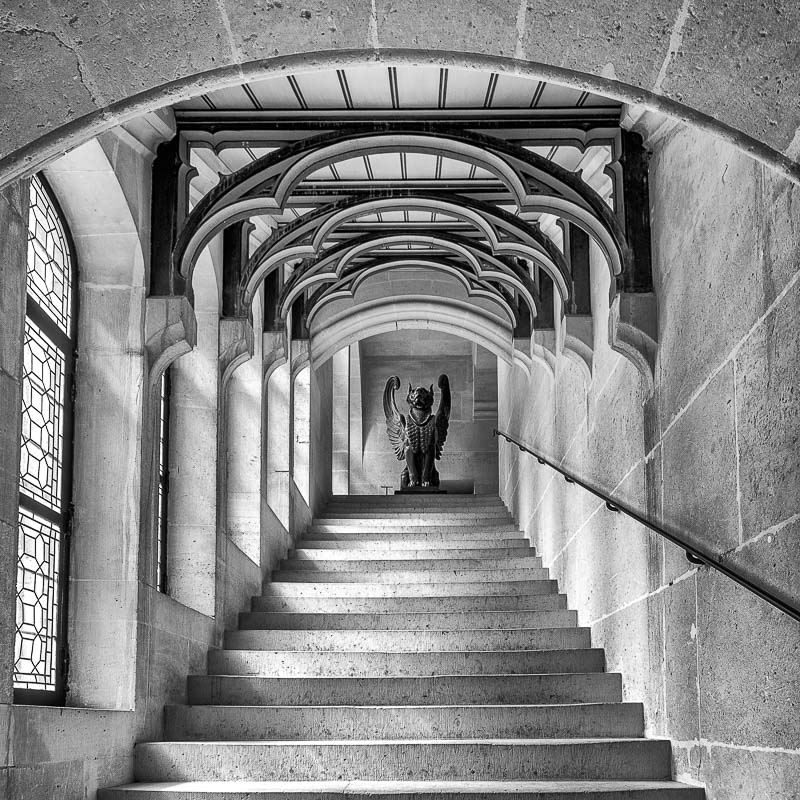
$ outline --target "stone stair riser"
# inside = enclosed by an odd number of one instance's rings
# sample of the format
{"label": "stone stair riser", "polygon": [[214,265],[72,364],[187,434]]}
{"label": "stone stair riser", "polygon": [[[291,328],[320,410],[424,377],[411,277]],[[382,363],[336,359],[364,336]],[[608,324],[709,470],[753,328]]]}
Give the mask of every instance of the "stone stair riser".
{"label": "stone stair riser", "polygon": [[543,611],[566,609],[567,605],[566,596],[562,594],[528,595],[394,598],[332,598],[297,597],[283,598],[258,595],[252,598],[251,611],[282,611],[316,613],[387,613],[474,612],[522,610]]}
{"label": "stone stair riser", "polygon": [[577,613],[572,610],[550,611],[517,611],[426,613],[350,613],[344,614],[295,612],[242,612],[239,616],[239,629],[245,630],[432,630],[507,629],[573,627],[577,626]]}
{"label": "stone stair riser", "polygon": [[252,650],[211,650],[208,655],[208,674],[259,675],[277,677],[397,676],[402,677],[448,675],[472,675],[592,672],[601,672],[606,668],[603,649],[580,648],[562,650],[528,650],[505,652],[468,651],[404,653],[362,652],[327,652],[322,660],[316,652]]}
{"label": "stone stair riser", "polygon": [[225,647],[231,649],[302,650],[323,652],[335,650],[402,652],[428,651],[556,649],[585,648],[590,646],[590,631],[586,628],[456,631],[264,631],[253,630],[229,631],[225,634]]}
{"label": "stone stair riser", "polygon": [[341,548],[333,549],[311,547],[306,549],[301,542],[300,547],[289,554],[288,561],[302,560],[317,561],[389,561],[394,562],[463,559],[503,559],[506,563],[508,559],[526,559],[536,557],[531,548],[505,548],[495,547],[479,548],[465,547],[393,550],[376,546],[365,546],[348,549]]}
{"label": "stone stair riser", "polygon": [[370,742],[274,742],[161,742],[136,745],[135,778],[142,781],[223,780],[461,780],[601,779],[634,780],[670,779],[670,745],[664,740],[521,740]]}
{"label": "stone stair riser", "polygon": [[398,540],[385,537],[375,538],[358,537],[354,539],[344,540],[308,539],[304,538],[298,541],[298,547],[308,551],[312,550],[316,553],[323,551],[365,551],[385,553],[403,553],[408,552],[420,555],[424,552],[431,552],[433,557],[438,557],[440,553],[445,557],[452,557],[452,553],[466,551],[469,557],[480,557],[485,553],[514,555],[520,551],[527,554],[535,555],[535,548],[524,538],[473,539],[457,538],[449,539],[437,538],[433,539],[416,537],[410,540]]}
{"label": "stone stair riser", "polygon": [[494,543],[510,540],[520,542],[528,541],[517,528],[475,529],[460,527],[452,527],[441,530],[419,529],[405,529],[401,532],[373,532],[358,530],[332,531],[317,531],[313,526],[303,534],[302,541],[308,546],[309,542],[325,541],[342,542],[371,542],[382,543],[387,546],[405,546],[409,543],[424,542],[424,543],[443,542],[459,545],[474,541],[486,541]]}
{"label": "stone stair riser", "polygon": [[579,705],[433,706],[382,707],[334,706],[306,707],[266,706],[167,706],[165,710],[165,730],[167,740],[304,740],[312,730],[315,739],[342,739],[443,738],[447,739],[504,738],[593,738],[616,737],[634,738],[643,736],[643,710],[640,704],[610,703],[593,703]]}
{"label": "stone stair riser", "polygon": [[520,567],[522,568],[472,569],[455,568],[451,570],[434,569],[426,570],[396,570],[345,571],[341,572],[318,570],[283,570],[273,573],[273,582],[387,583],[420,583],[425,584],[438,582],[461,583],[471,583],[489,581],[522,581],[545,580],[549,578],[548,569],[533,567]]}
{"label": "stone stair riser", "polygon": [[533,580],[483,581],[450,583],[446,581],[435,582],[431,581],[425,584],[403,582],[387,583],[349,583],[341,581],[335,583],[291,581],[269,583],[264,588],[264,596],[281,597],[403,597],[504,596],[523,594],[554,594],[558,592],[557,582],[550,579]]}
{"label": "stone stair riser", "polygon": [[369,574],[374,572],[403,571],[424,571],[433,572],[447,570],[482,570],[505,569],[542,569],[542,563],[539,557],[527,555],[514,558],[468,558],[459,556],[442,559],[415,558],[407,559],[383,559],[379,558],[343,559],[326,559],[322,560],[291,557],[281,560],[280,570],[306,570],[318,572],[331,571],[342,571]]}
{"label": "stone stair riser", "polygon": [[455,676],[400,678],[393,676],[382,678],[288,678],[196,675],[188,678],[188,699],[190,704],[251,706],[268,705],[379,705],[461,705],[465,704],[502,705],[526,703],[540,705],[559,703],[621,703],[621,675],[609,673],[573,673],[562,675]]}
{"label": "stone stair riser", "polygon": [[97,800],[256,800],[260,797],[264,800],[510,800],[634,800],[704,800],[703,789],[672,782],[568,782],[564,781],[508,782],[493,783],[489,782],[414,784],[415,788],[407,790],[408,783],[343,781],[314,783],[304,782],[282,783],[245,781],[234,787],[204,782],[181,782],[177,787],[165,788],[163,784],[140,784],[101,790]]}

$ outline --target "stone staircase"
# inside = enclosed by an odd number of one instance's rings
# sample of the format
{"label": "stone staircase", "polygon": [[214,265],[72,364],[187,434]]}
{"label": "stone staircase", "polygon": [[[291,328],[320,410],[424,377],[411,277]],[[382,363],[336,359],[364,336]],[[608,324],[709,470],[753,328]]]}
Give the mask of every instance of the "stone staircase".
{"label": "stone staircase", "polygon": [[135,784],[101,791],[100,800],[286,798],[327,800],[344,796],[359,800],[486,800],[505,794],[519,800],[702,800],[704,790],[672,782],[669,741],[644,739],[642,705],[622,702],[621,675],[604,672],[604,651],[591,647],[589,629],[577,627],[577,618],[499,500],[475,496],[410,495],[335,499],[241,617],[239,629],[227,632],[223,649],[209,652],[208,674],[188,677],[188,705],[165,708],[165,740],[135,746]]}

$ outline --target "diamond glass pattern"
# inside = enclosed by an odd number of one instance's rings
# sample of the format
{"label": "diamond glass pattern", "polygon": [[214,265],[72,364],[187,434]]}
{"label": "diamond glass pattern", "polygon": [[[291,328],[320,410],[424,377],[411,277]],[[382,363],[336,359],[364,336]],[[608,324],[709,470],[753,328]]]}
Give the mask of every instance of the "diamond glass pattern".
{"label": "diamond glass pattern", "polygon": [[28,293],[67,336],[71,336],[71,259],[65,231],[56,209],[50,200],[40,179],[34,176],[31,180],[28,238],[27,283]]}
{"label": "diamond glass pattern", "polygon": [[167,522],[168,443],[169,407],[169,378],[166,371],[161,378],[159,439],[159,464],[157,541],[156,540],[157,556],[156,562],[157,576],[156,586],[161,591],[166,591],[166,574],[165,574]]}
{"label": "diamond glass pattern", "polygon": [[58,656],[60,648],[61,608],[65,576],[62,572],[65,498],[64,493],[65,427],[68,411],[67,380],[71,359],[73,268],[66,233],[57,210],[40,179],[31,179],[28,242],[27,287],[29,313],[25,321],[23,360],[19,527],[14,684],[15,689],[54,693],[60,692],[61,677]]}
{"label": "diamond glass pattern", "polygon": [[61,511],[61,477],[62,469],[65,362],[64,355],[30,319],[26,319],[24,349],[22,432],[20,469],[20,490],[56,511]]}
{"label": "diamond glass pattern", "polygon": [[57,638],[59,607],[59,568],[61,531],[57,526],[39,516],[21,508],[19,516],[20,524],[18,554],[14,686],[23,689],[55,690],[57,673]]}

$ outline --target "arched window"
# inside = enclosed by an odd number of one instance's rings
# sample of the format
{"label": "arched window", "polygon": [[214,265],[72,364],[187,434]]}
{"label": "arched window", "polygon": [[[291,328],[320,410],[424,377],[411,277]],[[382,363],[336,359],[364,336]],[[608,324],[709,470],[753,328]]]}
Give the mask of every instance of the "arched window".
{"label": "arched window", "polygon": [[76,283],[74,251],[58,205],[42,178],[33,177],[30,184],[27,271],[27,292],[23,367],[16,622],[14,682],[15,702],[56,704],[64,701],[67,653],[65,641],[69,548],[74,369],[76,337]]}

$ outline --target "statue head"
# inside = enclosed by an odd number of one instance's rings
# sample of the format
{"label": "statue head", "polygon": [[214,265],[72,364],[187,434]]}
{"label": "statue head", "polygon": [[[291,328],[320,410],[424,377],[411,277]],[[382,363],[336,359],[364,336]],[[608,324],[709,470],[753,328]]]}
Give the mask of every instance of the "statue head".
{"label": "statue head", "polygon": [[425,411],[431,410],[434,402],[434,388],[432,383],[429,389],[422,387],[412,388],[410,383],[406,400],[410,407]]}

